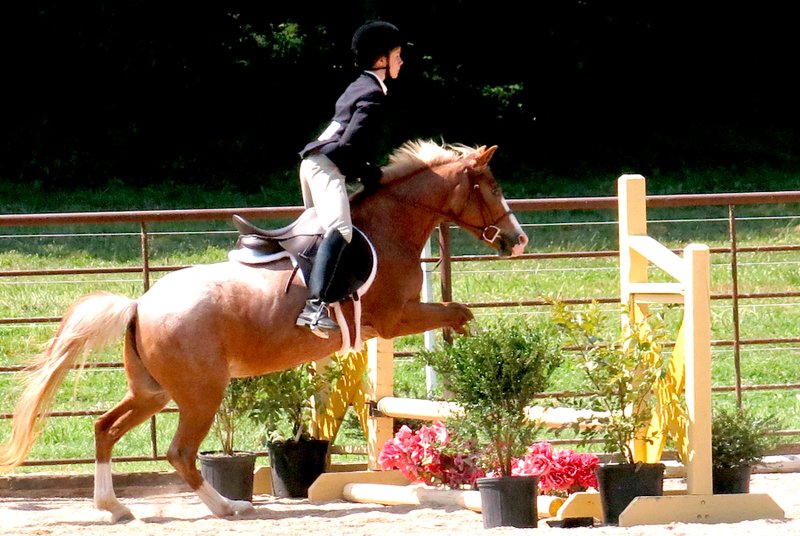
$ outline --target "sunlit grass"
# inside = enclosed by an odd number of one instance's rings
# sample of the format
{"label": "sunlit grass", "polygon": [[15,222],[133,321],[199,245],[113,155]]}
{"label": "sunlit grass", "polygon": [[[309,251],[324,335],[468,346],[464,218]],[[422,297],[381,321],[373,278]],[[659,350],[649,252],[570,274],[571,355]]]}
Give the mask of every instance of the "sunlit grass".
{"label": "sunlit grass", "polygon": [[[475,304],[476,325],[495,316],[521,315],[540,318],[549,315],[548,307],[531,305],[502,308],[476,305],[498,302],[535,302],[552,298],[614,298],[620,293],[617,257],[586,257],[566,259],[552,258],[457,262],[453,264],[453,300]],[[142,266],[140,230],[136,225],[107,224],[30,229],[0,228],[0,271]],[[91,291],[104,290],[136,298],[146,286],[141,273],[2,277],[0,281],[0,318],[59,317],[74,299]],[[612,210],[520,214],[531,241],[528,253],[615,251],[617,247],[616,215]],[[179,266],[223,261],[236,238],[229,223],[221,221],[152,224],[148,243],[151,266]],[[730,247],[725,208],[653,210],[647,232],[678,252],[693,241],[715,247]],[[740,293],[796,291],[800,286],[800,252],[738,252],[738,285]],[[737,248],[797,243],[800,206],[739,207],[737,212]],[[800,299],[794,298],[739,299],[740,336],[744,339],[800,337]],[[121,369],[88,369],[79,377],[71,373],[54,401],[53,410],[107,410],[119,401],[127,390]],[[797,383],[800,373],[800,344],[742,346],[740,358],[743,385]],[[93,459],[93,417],[50,418],[29,459],[76,458]],[[0,324],[0,366],[23,365],[43,349],[56,327],[50,323]],[[154,200],[175,196],[174,208],[228,206],[275,206],[267,199],[226,194],[167,192],[149,191],[135,209],[163,206]],[[785,428],[800,428],[800,399],[797,390],[744,392],[744,403],[759,413],[774,412],[781,416]],[[395,395],[425,397],[425,370],[412,357],[395,360]],[[736,382],[733,348],[717,346],[712,350],[712,380],[715,387],[730,387]],[[150,423],[146,423],[125,436],[113,451],[118,456],[152,456]],[[712,300],[712,340],[730,340],[733,336],[733,318],[730,299]],[[730,254],[712,254],[711,289],[716,296],[732,293]],[[573,362],[567,359],[554,378],[551,391],[583,391],[588,390]],[[20,376],[17,372],[0,373],[0,413],[13,413]],[[157,453],[165,454],[177,425],[176,413],[162,413],[156,418]],[[465,232],[453,230],[453,252],[458,255],[486,255],[492,253]],[[238,444],[247,449],[261,450],[262,431],[248,421],[242,422]],[[83,203],[76,196],[65,199],[64,210],[106,210],[99,193]],[[342,444],[363,444],[363,439],[352,416],[346,421],[337,441]],[[395,351],[415,353],[423,346],[422,334],[396,339]],[[166,461],[117,464],[115,470],[130,471],[170,469]],[[121,345],[115,345],[92,359],[114,363],[121,359]],[[441,300],[439,267],[431,271],[434,299]],[[37,197],[30,212],[53,210],[47,199]],[[616,328],[617,304],[607,304],[610,331]],[[0,419],[0,442],[9,436],[9,419]],[[216,450],[216,438],[209,434],[201,449]],[[654,268],[649,275],[654,282],[669,279]],[[165,273],[151,272],[149,284],[155,284]],[[714,400],[731,399],[732,393],[714,393]],[[680,312],[671,315],[671,326],[676,332]],[[123,206],[122,198],[114,197],[107,207]],[[76,471],[75,466],[53,466],[53,470]],[[24,206],[17,201],[10,213],[24,211]],[[580,404],[580,401],[560,400],[561,405]],[[43,238],[29,236],[43,233],[50,235]],[[34,466],[20,471],[42,470]],[[77,470],[92,470],[90,464]],[[513,188],[505,190],[514,198]]]}

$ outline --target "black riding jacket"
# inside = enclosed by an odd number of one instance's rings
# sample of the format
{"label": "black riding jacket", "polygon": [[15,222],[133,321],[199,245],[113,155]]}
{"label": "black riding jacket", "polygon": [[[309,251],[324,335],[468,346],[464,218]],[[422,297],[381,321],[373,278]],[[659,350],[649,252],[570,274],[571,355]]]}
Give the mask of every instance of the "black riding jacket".
{"label": "black riding jacket", "polygon": [[380,170],[375,164],[379,156],[377,153],[384,120],[384,108],[386,95],[380,81],[371,73],[365,71],[349,85],[336,102],[334,115],[328,128],[315,140],[306,145],[300,153],[301,159],[315,153],[324,154],[335,164],[346,178],[358,180],[367,185],[380,179]]}

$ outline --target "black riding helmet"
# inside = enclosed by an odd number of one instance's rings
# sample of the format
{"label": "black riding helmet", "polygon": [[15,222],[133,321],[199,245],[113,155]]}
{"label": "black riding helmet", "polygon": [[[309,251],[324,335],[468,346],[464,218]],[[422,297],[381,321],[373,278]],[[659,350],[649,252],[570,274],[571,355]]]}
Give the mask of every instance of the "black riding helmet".
{"label": "black riding helmet", "polygon": [[356,65],[361,69],[370,69],[375,60],[383,55],[388,55],[391,50],[405,44],[398,28],[392,24],[384,21],[370,21],[359,27],[353,35],[352,44],[352,49],[355,56]]}

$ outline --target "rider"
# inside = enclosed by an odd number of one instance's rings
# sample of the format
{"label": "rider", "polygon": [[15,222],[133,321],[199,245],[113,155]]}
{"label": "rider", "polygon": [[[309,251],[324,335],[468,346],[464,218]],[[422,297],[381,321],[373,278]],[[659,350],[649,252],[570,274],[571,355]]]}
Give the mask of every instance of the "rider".
{"label": "rider", "polygon": [[302,159],[299,170],[303,201],[306,208],[315,207],[323,227],[324,233],[308,283],[309,297],[295,324],[309,326],[315,334],[327,338],[327,331],[339,330],[337,323],[328,316],[327,305],[337,297],[327,296],[342,253],[353,236],[348,195],[345,186],[346,179],[360,181],[365,189],[376,188],[380,183],[381,169],[376,165],[378,146],[377,142],[383,127],[385,101],[387,90],[385,79],[396,79],[403,63],[401,57],[402,37],[397,27],[385,21],[370,21],[358,28],[351,39],[356,65],[363,71],[345,90],[337,101],[332,121],[315,140],[306,145],[300,153]]}

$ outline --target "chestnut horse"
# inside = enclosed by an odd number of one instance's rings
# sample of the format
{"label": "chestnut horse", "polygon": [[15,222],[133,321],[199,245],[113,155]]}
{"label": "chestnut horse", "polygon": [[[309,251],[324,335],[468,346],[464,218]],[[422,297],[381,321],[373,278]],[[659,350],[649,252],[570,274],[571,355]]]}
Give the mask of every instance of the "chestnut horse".
{"label": "chestnut horse", "polygon": [[[166,456],[169,462],[215,516],[229,516],[253,508],[249,502],[226,499],[205,482],[196,467],[198,448],[210,429],[230,378],[261,375],[325,357],[339,349],[341,337],[320,338],[294,323],[307,298],[303,279],[292,279],[292,263],[285,259],[260,268],[231,261],[182,269],[165,276],[137,300],[108,293],[93,293],[78,299],[65,314],[52,341],[26,374],[27,385],[15,409],[10,440],[0,448],[0,469],[22,464],[37,436],[55,392],[69,370],[85,360],[88,352],[102,348],[124,334],[123,360],[129,389],[122,401],[95,421],[96,465],[94,499],[97,508],[110,512],[112,521],[132,518],[131,511],[117,500],[112,484],[111,449],[124,434],[174,401],[179,411],[179,424]],[[408,142],[393,154],[384,170],[380,188],[369,194],[360,191],[351,197],[353,223],[369,237],[377,253],[378,267],[372,285],[361,300],[363,336],[390,338],[446,327],[461,333],[472,315],[466,306],[456,303],[420,303],[422,276],[419,259],[426,241],[440,222],[452,221],[504,255],[520,255],[528,240],[502,194],[488,166],[496,147],[441,146],[428,141]]]}

